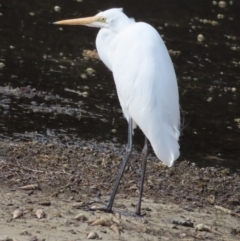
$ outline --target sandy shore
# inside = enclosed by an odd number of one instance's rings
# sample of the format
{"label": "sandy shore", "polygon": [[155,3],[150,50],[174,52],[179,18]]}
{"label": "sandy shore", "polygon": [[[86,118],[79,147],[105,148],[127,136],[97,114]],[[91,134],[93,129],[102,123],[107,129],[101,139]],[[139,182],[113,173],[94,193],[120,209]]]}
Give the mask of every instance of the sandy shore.
{"label": "sandy shore", "polygon": [[171,168],[167,168],[154,158],[150,157],[148,162],[142,206],[144,217],[136,217],[129,215],[124,215],[123,211],[129,214],[134,211],[137,201],[140,176],[140,156],[134,154],[124,174],[114,205],[114,213],[107,213],[87,210],[93,205],[100,206],[107,202],[122,158],[121,151],[108,144],[76,146],[57,145],[53,143],[44,144],[37,142],[17,142],[1,139],[0,144],[0,240],[13,240],[17,241],[32,240],[69,240],[73,241],[86,240],[90,232],[95,239],[108,240],[186,240],[240,240],[240,176],[224,168],[200,168],[186,161],[177,163]]}

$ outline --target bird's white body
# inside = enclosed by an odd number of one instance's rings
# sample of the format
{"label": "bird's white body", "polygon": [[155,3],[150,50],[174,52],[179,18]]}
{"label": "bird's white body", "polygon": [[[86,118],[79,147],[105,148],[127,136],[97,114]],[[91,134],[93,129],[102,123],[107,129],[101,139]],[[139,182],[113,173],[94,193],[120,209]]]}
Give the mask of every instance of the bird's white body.
{"label": "bird's white body", "polygon": [[151,25],[141,22],[137,23],[131,20],[118,30],[113,31],[109,29],[103,28],[99,31],[96,41],[97,50],[101,59],[112,72],[116,86],[119,99],[124,115],[128,121],[131,117],[135,128],[137,124],[149,140],[158,158],[168,166],[172,166],[173,162],[179,157],[179,143],[178,145],[180,120],[178,88],[174,68],[168,52],[164,43],[157,31]]}
{"label": "bird's white body", "polygon": [[121,9],[111,9],[99,13],[92,17],[60,21],[55,24],[78,25],[83,25],[101,28],[96,39],[96,44],[99,56],[105,65],[112,71],[117,90],[118,95],[124,115],[128,121],[132,120],[133,129],[138,125],[150,142],[158,158],[170,167],[179,156],[179,146],[178,141],[180,133],[179,130],[180,124],[179,101],[178,89],[176,77],[172,62],[163,40],[155,29],[151,25],[141,22],[136,22],[124,14]]}

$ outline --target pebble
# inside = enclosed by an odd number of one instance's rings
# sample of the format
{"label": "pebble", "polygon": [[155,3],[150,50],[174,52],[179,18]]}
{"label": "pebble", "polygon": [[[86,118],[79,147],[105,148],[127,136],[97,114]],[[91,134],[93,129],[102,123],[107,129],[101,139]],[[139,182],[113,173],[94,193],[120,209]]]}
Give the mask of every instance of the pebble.
{"label": "pebble", "polygon": [[72,207],[77,209],[83,207],[85,204],[85,202],[76,202],[72,204]]}
{"label": "pebble", "polygon": [[0,68],[6,67],[5,66],[5,64],[1,62],[0,63]]}
{"label": "pebble", "polygon": [[80,77],[83,79],[87,79],[87,75],[85,74],[80,74]]}
{"label": "pebble", "polygon": [[79,221],[86,221],[87,219],[85,215],[81,213],[78,214],[73,218]]}
{"label": "pebble", "polygon": [[192,221],[190,220],[179,219],[177,218],[178,219],[173,219],[172,222],[174,224],[183,226],[188,227],[194,227],[194,225]]}
{"label": "pebble", "polygon": [[89,75],[94,75],[92,74],[96,71],[92,68],[87,68],[86,71]]}
{"label": "pebble", "polygon": [[225,1],[221,1],[218,3],[219,7],[224,8],[228,5],[227,4]]}
{"label": "pebble", "polygon": [[210,97],[205,101],[210,102],[211,102],[213,98],[211,97]]}
{"label": "pebble", "polygon": [[95,239],[99,238],[98,234],[94,232],[90,232],[87,237],[87,239]]}
{"label": "pebble", "polygon": [[210,23],[214,26],[217,26],[218,24],[218,22],[217,21],[213,21]]}
{"label": "pebble", "polygon": [[13,219],[15,219],[20,218],[23,214],[23,213],[22,209],[17,209],[12,213],[13,215]]}
{"label": "pebble", "polygon": [[219,19],[224,19],[225,16],[222,14],[218,14],[217,17]]}
{"label": "pebble", "polygon": [[82,93],[82,96],[86,98],[89,96],[89,93],[85,91],[85,92]]}
{"label": "pebble", "polygon": [[36,211],[36,215],[38,219],[41,219],[45,217],[46,216],[45,212],[41,209],[39,209]]}
{"label": "pebble", "polygon": [[197,39],[199,42],[203,42],[205,39],[205,37],[201,34],[200,33],[197,37]]}
{"label": "pebble", "polygon": [[58,12],[62,9],[58,6],[55,6],[54,9],[57,13]]}

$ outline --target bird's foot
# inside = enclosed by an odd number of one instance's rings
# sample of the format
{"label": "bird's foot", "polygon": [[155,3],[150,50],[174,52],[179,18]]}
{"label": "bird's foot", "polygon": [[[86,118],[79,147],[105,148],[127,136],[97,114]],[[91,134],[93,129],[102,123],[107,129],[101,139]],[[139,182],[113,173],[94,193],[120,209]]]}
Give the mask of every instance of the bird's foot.
{"label": "bird's foot", "polygon": [[135,213],[135,217],[139,217],[142,218],[146,216],[146,213],[141,213],[135,212],[134,215]]}
{"label": "bird's foot", "polygon": [[105,206],[107,207],[89,207],[88,211],[102,211],[108,213],[119,213],[124,216],[129,216],[134,217],[141,218],[145,217],[146,213],[140,214],[142,213],[132,212],[123,210],[115,209],[113,212],[112,208]]}
{"label": "bird's foot", "polygon": [[112,208],[106,207],[89,207],[89,211],[101,211],[109,213],[113,213]]}
{"label": "bird's foot", "polygon": [[[134,217],[141,218],[145,217],[146,213],[141,214],[140,210],[137,209],[135,212],[126,211],[124,210],[114,209],[114,212],[112,209],[109,205],[99,199],[96,200],[90,203],[86,204],[84,209],[88,211],[100,211],[108,213],[119,213],[124,216],[130,216]],[[103,205],[107,205],[104,207],[97,207],[94,205],[93,204],[95,203],[101,203]]]}

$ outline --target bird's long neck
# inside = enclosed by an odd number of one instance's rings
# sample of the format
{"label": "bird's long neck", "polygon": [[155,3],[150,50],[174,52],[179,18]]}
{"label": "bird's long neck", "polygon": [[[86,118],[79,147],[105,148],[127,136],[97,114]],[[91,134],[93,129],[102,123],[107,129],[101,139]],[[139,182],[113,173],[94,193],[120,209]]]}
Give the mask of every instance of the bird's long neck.
{"label": "bird's long neck", "polygon": [[108,29],[100,29],[96,39],[96,47],[100,58],[107,67],[112,71],[111,60],[110,44],[116,35],[115,32],[112,31]]}

